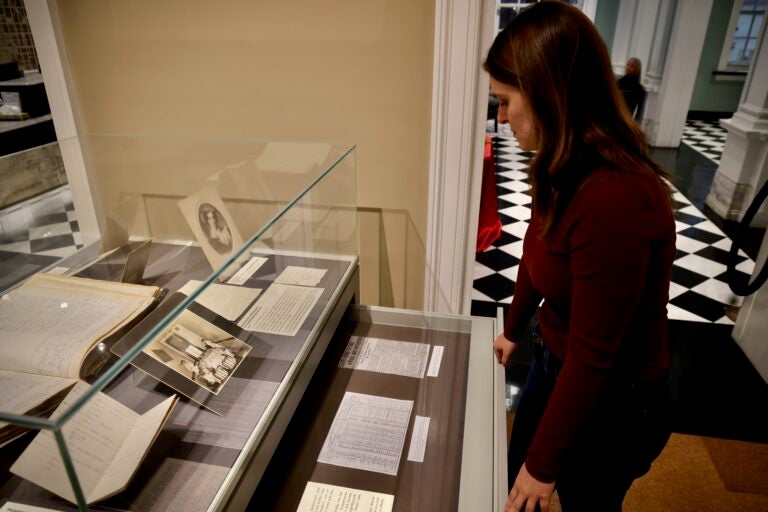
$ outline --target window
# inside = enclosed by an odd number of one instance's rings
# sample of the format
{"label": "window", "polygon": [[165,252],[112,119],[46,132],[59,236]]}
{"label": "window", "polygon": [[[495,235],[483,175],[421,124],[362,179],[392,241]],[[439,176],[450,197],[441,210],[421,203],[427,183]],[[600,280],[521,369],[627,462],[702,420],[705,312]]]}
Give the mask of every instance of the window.
{"label": "window", "polygon": [[533,1],[509,0],[497,0],[496,19],[496,31],[497,33],[504,29],[509,23],[520,11],[522,9],[531,5],[537,2]]}
{"label": "window", "polygon": [[720,62],[721,69],[746,71],[749,66],[756,47],[768,0],[737,0],[734,6],[728,32]]}

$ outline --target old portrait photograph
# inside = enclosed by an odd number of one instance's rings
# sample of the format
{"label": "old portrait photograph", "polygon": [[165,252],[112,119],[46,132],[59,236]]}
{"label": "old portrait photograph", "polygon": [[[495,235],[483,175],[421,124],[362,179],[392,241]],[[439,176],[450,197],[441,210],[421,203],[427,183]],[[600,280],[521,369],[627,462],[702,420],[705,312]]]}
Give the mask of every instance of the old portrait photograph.
{"label": "old portrait photograph", "polygon": [[143,349],[145,353],[165,366],[213,394],[217,394],[224,386],[251,349],[249,345],[189,311],[183,311],[174,322]]}
{"label": "old portrait photograph", "polygon": [[[179,206],[196,239],[213,269],[219,269],[229,257],[243,245],[243,241],[236,228],[233,221],[216,189],[212,187],[202,190],[180,201]],[[235,271],[234,267],[223,274],[228,275]]]}
{"label": "old portrait photograph", "polygon": [[202,202],[198,207],[197,215],[200,228],[205,235],[210,246],[219,254],[225,254],[231,252],[233,248],[232,237],[231,231],[221,212],[214,206],[207,202]]}

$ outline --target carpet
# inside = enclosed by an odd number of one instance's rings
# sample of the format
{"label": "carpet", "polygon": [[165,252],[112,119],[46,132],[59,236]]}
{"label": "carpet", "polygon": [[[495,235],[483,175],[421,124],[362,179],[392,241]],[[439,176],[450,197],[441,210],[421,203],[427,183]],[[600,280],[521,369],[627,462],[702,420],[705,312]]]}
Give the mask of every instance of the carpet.
{"label": "carpet", "polygon": [[715,438],[703,437],[704,444],[726,489],[730,491],[755,494],[768,495],[768,445],[756,443]]}

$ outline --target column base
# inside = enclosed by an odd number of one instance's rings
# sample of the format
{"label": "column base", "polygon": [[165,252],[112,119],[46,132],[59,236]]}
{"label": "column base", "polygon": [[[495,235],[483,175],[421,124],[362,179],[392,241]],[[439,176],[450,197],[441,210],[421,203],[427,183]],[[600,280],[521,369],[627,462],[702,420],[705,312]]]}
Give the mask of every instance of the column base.
{"label": "column base", "polygon": [[[742,218],[757,190],[768,177],[768,162],[766,155],[768,148],[768,131],[765,127],[765,121],[761,112],[756,115],[742,105],[733,118],[720,122],[728,133],[721,161],[713,180],[706,204],[721,217],[727,220],[737,220]],[[753,227],[764,227],[768,225],[768,206],[764,205],[751,223]]]}
{"label": "column base", "polygon": [[714,176],[710,191],[705,202],[718,216],[726,220],[738,220],[747,207],[746,200],[747,197],[753,195],[752,187],[748,184],[740,183],[736,183],[718,170]]}

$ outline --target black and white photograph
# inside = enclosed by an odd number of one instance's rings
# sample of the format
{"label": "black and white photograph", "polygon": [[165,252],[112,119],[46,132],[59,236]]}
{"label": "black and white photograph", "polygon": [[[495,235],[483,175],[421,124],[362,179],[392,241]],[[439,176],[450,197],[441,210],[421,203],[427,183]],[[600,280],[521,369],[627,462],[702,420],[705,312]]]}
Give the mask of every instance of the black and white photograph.
{"label": "black and white photograph", "polygon": [[201,318],[190,311],[183,311],[176,320],[144,349],[145,353],[165,366],[213,394],[218,394],[251,349],[249,345]]}
{"label": "black and white photograph", "polygon": [[207,202],[202,202],[198,207],[197,211],[199,224],[201,229],[205,235],[210,246],[219,254],[225,254],[230,252],[233,247],[231,231],[224,217],[216,207]]}
{"label": "black and white photograph", "polygon": [[[236,227],[234,222],[218,192],[213,186],[201,190],[179,201],[178,205],[194,236],[204,253],[213,270],[219,269],[243,244],[243,240]],[[222,272],[221,278],[226,279],[239,268],[234,265]]]}

